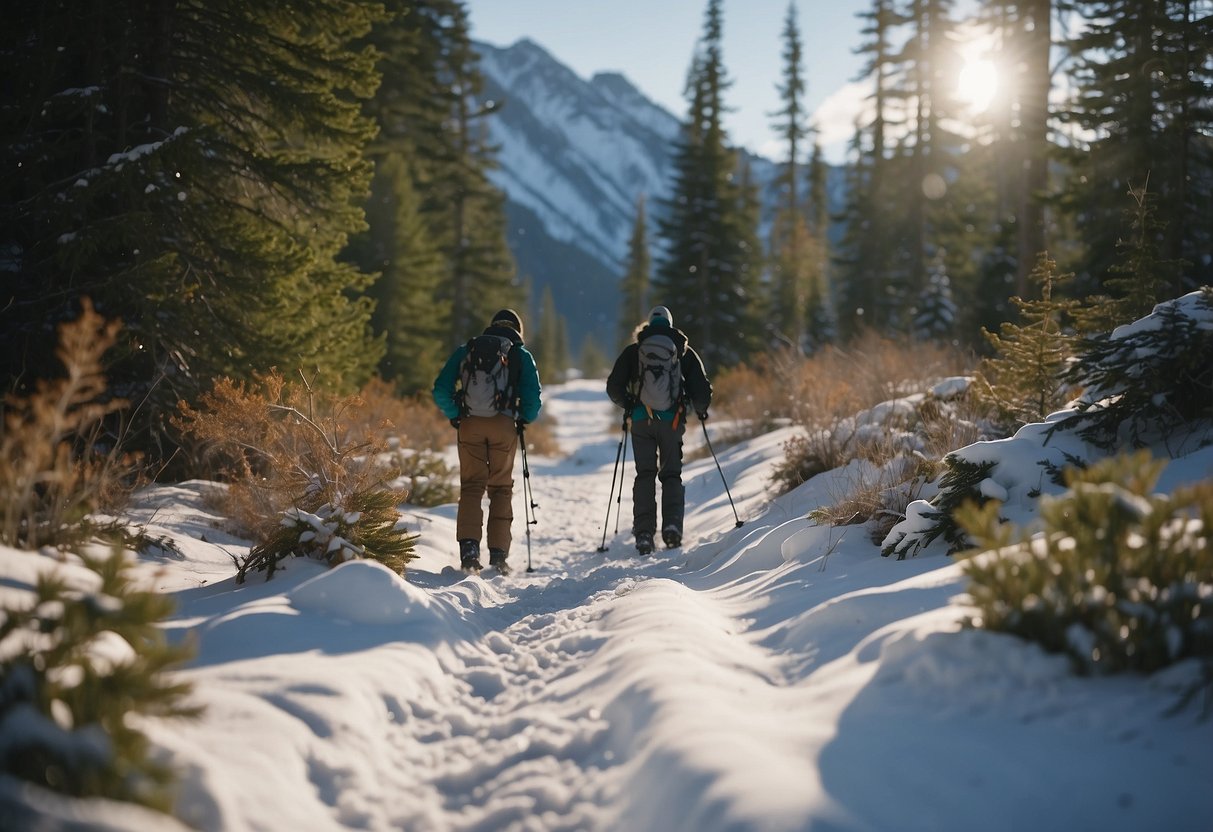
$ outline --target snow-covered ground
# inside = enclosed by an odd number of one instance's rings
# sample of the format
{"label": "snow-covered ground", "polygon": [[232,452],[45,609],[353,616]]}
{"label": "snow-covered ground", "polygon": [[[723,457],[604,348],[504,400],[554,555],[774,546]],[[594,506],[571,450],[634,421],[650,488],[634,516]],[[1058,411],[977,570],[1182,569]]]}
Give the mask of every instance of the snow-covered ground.
{"label": "snow-covered ground", "polygon": [[[586,380],[544,391],[567,457],[530,459],[537,515],[528,574],[521,488],[516,488],[514,576],[469,578],[454,570],[454,506],[404,512],[422,538],[405,580],[368,561],[330,569],[298,559],[267,583],[259,573],[237,587],[232,559],[249,545],[225,535],[201,499],[202,482],[152,488],[131,515],[154,535],[169,534],[185,555],[144,561],[159,587],[179,602],[171,632],[196,643],[197,656],[183,673],[206,712],[197,722],[152,722],[145,729],[181,772],[178,818],[202,830],[1145,830],[1213,829],[1213,719],[1201,719],[1199,707],[1169,712],[1199,671],[1191,661],[1150,677],[1078,678],[1065,660],[1011,637],[962,629],[964,582],[953,559],[931,551],[904,561],[883,558],[861,530],[814,527],[804,515],[840,492],[843,471],[822,475],[774,502],[765,493],[787,431],[717,451],[744,526],[738,527],[711,456],[686,467],[688,508],[685,547],[639,560],[630,547],[630,462],[617,535],[613,502],[606,536],[610,551],[598,553],[620,432],[599,383]],[[88,816],[124,829],[166,829],[140,812],[92,803]],[[6,550],[2,574],[13,584],[32,555]],[[696,423],[687,441],[703,439]]]}

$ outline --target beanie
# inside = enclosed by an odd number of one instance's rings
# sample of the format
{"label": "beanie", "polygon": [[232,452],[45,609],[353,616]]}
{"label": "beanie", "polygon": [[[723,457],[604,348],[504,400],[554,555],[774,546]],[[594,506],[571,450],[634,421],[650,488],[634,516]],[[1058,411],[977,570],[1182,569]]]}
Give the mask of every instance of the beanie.
{"label": "beanie", "polygon": [[672,315],[667,307],[663,306],[656,306],[651,311],[649,317],[650,324],[656,323],[660,320],[668,326],[673,326]]}
{"label": "beanie", "polygon": [[508,308],[504,308],[495,313],[492,318],[491,325],[496,325],[505,326],[514,330],[521,336],[523,335],[523,326],[519,315],[513,310]]}

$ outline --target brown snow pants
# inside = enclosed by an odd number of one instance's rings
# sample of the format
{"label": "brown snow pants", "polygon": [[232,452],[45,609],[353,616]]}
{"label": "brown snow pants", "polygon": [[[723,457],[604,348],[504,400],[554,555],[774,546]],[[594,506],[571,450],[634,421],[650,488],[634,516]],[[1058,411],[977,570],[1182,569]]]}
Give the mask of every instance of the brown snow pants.
{"label": "brown snow pants", "polygon": [[456,521],[456,535],[459,540],[470,539],[480,542],[484,517],[482,500],[487,490],[488,498],[487,546],[491,549],[500,549],[508,554],[511,542],[513,469],[518,439],[514,419],[503,414],[491,417],[466,416],[462,419],[458,431],[458,449],[461,485]]}

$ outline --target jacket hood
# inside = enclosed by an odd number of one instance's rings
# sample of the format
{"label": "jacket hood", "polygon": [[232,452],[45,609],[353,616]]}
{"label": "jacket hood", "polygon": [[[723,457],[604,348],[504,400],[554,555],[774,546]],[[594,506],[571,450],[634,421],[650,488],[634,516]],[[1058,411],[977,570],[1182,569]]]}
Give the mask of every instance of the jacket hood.
{"label": "jacket hood", "polygon": [[635,337],[636,343],[654,335],[666,335],[672,339],[680,352],[684,352],[688,342],[687,336],[681,330],[663,323],[651,324],[642,325],[637,331]]}
{"label": "jacket hood", "polygon": [[508,326],[496,325],[490,325],[484,329],[482,334],[509,338],[514,344],[523,344],[523,339],[521,334]]}

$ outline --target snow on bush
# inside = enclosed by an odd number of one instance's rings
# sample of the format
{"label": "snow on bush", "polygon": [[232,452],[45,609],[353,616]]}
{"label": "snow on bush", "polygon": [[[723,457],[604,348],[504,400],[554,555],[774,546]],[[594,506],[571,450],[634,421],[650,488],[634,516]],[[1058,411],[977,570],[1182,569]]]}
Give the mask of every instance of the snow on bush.
{"label": "snow on bush", "polygon": [[1130,325],[1118,328],[1105,339],[1094,339],[1067,373],[1088,388],[1071,408],[1051,414],[1044,422],[1025,425],[1012,438],[969,445],[946,455],[938,493],[929,503],[908,507],[905,520],[892,528],[882,543],[882,554],[903,558],[916,555],[941,538],[953,552],[970,544],[952,513],[967,501],[983,504],[992,495],[1001,499],[1003,519],[1026,520],[1035,515],[1038,497],[1064,489],[1066,469],[1081,468],[1107,456],[1109,449],[1150,444],[1160,456],[1185,457],[1213,441],[1213,290],[1206,289],[1157,306],[1150,315]]}
{"label": "snow on bush", "polygon": [[1166,463],[1143,453],[1102,461],[1084,472],[1073,468],[1067,475],[1068,488],[1063,494],[1040,499],[1040,532],[1011,527],[1000,522],[998,501],[979,508],[971,504],[956,511],[959,524],[986,551],[964,562],[964,571],[970,579],[969,594],[976,612],[970,620],[971,626],[1012,633],[1070,657],[1079,672],[1154,671],[1190,656],[1213,656],[1213,551],[1209,533],[1213,525],[1213,484],[1208,481],[1167,494],[1152,493]]}

